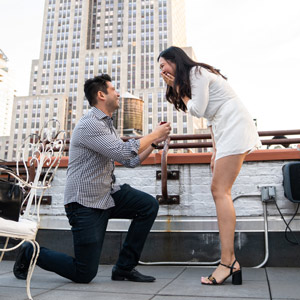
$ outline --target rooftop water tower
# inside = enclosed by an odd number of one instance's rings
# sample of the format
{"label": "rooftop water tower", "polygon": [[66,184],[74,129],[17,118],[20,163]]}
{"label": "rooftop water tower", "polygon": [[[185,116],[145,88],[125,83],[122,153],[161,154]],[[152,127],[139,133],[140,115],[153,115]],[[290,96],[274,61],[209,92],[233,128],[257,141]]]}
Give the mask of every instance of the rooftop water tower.
{"label": "rooftop water tower", "polygon": [[142,135],[143,131],[143,100],[133,95],[128,92],[120,96],[120,106],[118,110],[113,113],[114,125],[117,129],[120,136],[131,136]]}

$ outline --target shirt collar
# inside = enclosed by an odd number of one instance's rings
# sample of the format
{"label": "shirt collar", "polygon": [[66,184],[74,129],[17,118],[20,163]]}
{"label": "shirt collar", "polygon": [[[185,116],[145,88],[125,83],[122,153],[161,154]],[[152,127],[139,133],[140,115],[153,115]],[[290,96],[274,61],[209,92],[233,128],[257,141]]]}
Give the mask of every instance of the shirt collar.
{"label": "shirt collar", "polygon": [[91,109],[91,111],[97,118],[102,119],[108,119],[112,120],[113,119],[104,113],[104,112],[97,108],[93,106]]}

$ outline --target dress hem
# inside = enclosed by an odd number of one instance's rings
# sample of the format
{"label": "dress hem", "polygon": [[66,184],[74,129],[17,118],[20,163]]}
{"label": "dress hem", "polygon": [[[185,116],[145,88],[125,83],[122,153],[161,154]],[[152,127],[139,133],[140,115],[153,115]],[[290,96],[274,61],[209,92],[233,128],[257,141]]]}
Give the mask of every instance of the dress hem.
{"label": "dress hem", "polygon": [[248,151],[247,155],[248,155],[255,150],[260,149],[258,148],[262,145],[256,145],[250,148],[245,149],[247,150],[238,150],[235,152],[226,153],[222,153],[216,156],[215,161],[219,159],[227,156],[243,154]]}

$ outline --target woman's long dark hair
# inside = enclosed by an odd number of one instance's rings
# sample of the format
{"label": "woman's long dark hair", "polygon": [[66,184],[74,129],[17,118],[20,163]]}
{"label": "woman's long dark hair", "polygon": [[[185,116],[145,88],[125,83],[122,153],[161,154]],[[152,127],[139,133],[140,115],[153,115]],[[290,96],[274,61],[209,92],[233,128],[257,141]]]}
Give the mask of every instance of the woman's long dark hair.
{"label": "woman's long dark hair", "polygon": [[[216,69],[208,64],[195,62],[179,47],[171,46],[160,53],[157,60],[158,62],[161,57],[168,61],[173,62],[176,66],[174,85],[180,87],[178,92],[172,86],[167,86],[166,95],[167,101],[173,104],[177,110],[181,110],[186,112],[186,106],[182,100],[182,97],[186,96],[191,98],[190,71],[194,67],[202,67],[215,74],[222,76],[226,80],[227,78],[220,73],[220,70]],[[201,74],[200,68],[197,68],[197,72],[198,70]]]}

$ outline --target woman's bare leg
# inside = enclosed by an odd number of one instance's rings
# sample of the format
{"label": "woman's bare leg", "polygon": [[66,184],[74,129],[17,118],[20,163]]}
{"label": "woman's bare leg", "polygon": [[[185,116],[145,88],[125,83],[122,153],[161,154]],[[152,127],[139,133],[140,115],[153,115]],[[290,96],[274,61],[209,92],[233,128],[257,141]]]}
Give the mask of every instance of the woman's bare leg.
{"label": "woman's bare leg", "polygon": [[[235,210],[231,196],[231,192],[232,186],[242,166],[246,153],[244,154],[227,156],[219,159],[215,162],[211,188],[212,194],[215,202],[217,214],[221,247],[221,262],[226,265],[231,265],[235,259],[234,246],[234,239],[236,220]],[[223,266],[219,265],[212,275],[216,280],[217,282],[221,282],[230,274],[230,269]],[[207,277],[202,277],[202,282],[206,283],[210,283]],[[238,270],[240,267],[238,262],[234,265]]]}

